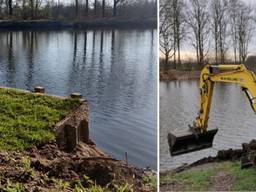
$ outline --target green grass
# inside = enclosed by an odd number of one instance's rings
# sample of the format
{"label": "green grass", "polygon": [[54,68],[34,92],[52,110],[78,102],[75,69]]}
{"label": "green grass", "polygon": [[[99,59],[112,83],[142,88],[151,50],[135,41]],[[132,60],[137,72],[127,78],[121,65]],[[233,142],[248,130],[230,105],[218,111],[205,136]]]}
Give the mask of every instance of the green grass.
{"label": "green grass", "polygon": [[237,161],[233,162],[227,161],[229,162],[224,162],[213,164],[202,170],[189,170],[175,174],[171,173],[160,177],[160,181],[161,185],[172,183],[179,183],[180,186],[182,186],[183,190],[196,191],[207,191],[207,188],[210,184],[211,178],[216,175],[219,171],[223,171],[228,174],[232,175],[233,181],[230,190],[233,191],[256,191],[256,170],[252,168],[246,169],[240,169],[240,162]]}
{"label": "green grass", "polygon": [[240,166],[240,162],[236,162],[230,163],[232,162],[230,162],[224,163],[223,168],[223,169],[228,172],[232,175],[234,176],[234,181],[232,187],[231,185],[231,190],[234,191],[255,191],[256,189],[256,170],[252,168],[248,169],[243,169],[241,170]]}
{"label": "green grass", "polygon": [[185,191],[189,190],[200,191],[205,190],[208,185],[208,182],[211,176],[215,174],[214,173],[213,169],[210,169],[201,171],[195,170],[187,171],[175,174],[171,174],[161,177],[160,180],[161,185],[162,185],[166,183],[173,182],[181,184],[183,186]]}
{"label": "green grass", "polygon": [[64,100],[54,97],[29,93],[20,91],[13,89],[6,89],[0,88],[0,150],[23,150],[35,143],[45,142],[54,139],[53,127],[56,123],[67,115],[73,108],[79,104],[79,101],[75,99],[64,99]]}
{"label": "green grass", "polygon": [[153,191],[157,191],[157,178],[154,176],[145,176],[144,175],[143,180],[144,185],[151,187],[149,188],[152,189]]}

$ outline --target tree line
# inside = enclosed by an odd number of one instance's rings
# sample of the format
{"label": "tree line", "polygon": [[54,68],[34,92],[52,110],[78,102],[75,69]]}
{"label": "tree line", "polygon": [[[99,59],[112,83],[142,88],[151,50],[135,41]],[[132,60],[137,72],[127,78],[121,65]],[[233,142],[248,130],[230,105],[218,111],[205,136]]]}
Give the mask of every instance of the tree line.
{"label": "tree line", "polygon": [[181,57],[182,48],[190,47],[195,53],[196,62],[201,66],[209,62],[217,64],[227,62],[240,63],[244,63],[248,55],[248,50],[250,43],[252,43],[254,28],[255,30],[255,17],[254,13],[255,7],[240,0],[161,0],[159,9],[160,15],[160,27],[159,32],[160,50],[164,57],[164,62],[166,63],[171,62],[175,67],[180,64],[182,60]]}
{"label": "tree line", "polygon": [[82,19],[105,18],[111,17],[134,18],[148,18],[156,16],[157,5],[156,0],[73,0],[69,1],[55,0],[0,0],[0,19],[20,19],[24,20],[31,19],[29,20],[40,19]]}

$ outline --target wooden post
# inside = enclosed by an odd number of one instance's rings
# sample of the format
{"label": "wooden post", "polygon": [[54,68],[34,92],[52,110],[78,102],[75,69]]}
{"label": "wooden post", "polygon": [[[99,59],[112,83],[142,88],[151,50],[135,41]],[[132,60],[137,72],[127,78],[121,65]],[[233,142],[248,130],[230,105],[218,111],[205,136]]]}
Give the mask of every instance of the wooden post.
{"label": "wooden post", "polygon": [[44,87],[38,86],[37,85],[34,89],[34,92],[37,93],[45,93],[45,91]]}
{"label": "wooden post", "polygon": [[125,157],[126,165],[128,165],[128,154],[129,153],[125,152]]}
{"label": "wooden post", "polygon": [[65,135],[66,145],[65,147],[67,151],[71,151],[74,150],[78,143],[77,131],[76,127],[73,126],[69,124],[66,124],[64,128],[65,130]]}
{"label": "wooden post", "polygon": [[78,92],[73,92],[75,93],[71,93],[70,96],[72,98],[78,98],[78,99],[82,98],[82,94]]}
{"label": "wooden post", "polygon": [[88,123],[85,119],[83,120],[82,120],[78,128],[80,130],[78,131],[79,137],[79,141],[81,141],[85,143],[88,143],[89,139],[89,134]]}

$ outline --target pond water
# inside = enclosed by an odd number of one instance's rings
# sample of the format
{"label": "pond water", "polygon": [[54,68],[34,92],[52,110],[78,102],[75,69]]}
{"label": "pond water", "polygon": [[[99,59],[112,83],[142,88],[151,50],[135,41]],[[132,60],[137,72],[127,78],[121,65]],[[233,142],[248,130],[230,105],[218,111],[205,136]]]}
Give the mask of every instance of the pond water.
{"label": "pond water", "polygon": [[165,171],[182,165],[186,163],[192,163],[204,157],[212,156],[216,155],[218,150],[233,148],[241,148],[241,144],[256,138],[256,116],[251,108],[246,96],[239,86],[228,84],[215,84],[213,98],[208,127],[211,128],[218,128],[219,130],[215,137],[212,148],[202,150],[173,157],[170,156],[167,136],[170,131],[177,129],[188,129],[188,124],[192,124],[198,111],[199,103],[199,86],[197,81],[173,81],[168,83],[164,82],[160,82],[160,161],[160,171]]}
{"label": "pond water", "polygon": [[149,166],[156,169],[157,163],[157,63],[156,39],[157,35],[156,30],[136,30],[99,29],[95,30],[82,30],[78,31],[72,30],[48,31],[0,31],[0,85],[30,90],[35,86],[39,85],[45,87],[47,93],[66,96],[73,92],[80,92],[88,101],[90,109],[89,121],[91,138],[96,142],[97,146],[116,158],[124,160],[126,151],[128,153],[128,163],[141,167]]}

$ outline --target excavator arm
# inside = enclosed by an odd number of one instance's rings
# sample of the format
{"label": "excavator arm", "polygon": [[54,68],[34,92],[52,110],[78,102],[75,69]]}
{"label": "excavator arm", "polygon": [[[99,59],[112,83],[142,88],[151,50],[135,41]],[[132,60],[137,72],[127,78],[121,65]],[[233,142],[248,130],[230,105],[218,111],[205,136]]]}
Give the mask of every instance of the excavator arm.
{"label": "excavator arm", "polygon": [[204,67],[201,73],[200,78],[200,97],[199,101],[200,105],[198,115],[189,130],[184,132],[170,133],[168,135],[168,140],[170,148],[170,152],[172,155],[176,155],[206,148],[212,147],[212,144],[214,137],[218,130],[216,129],[208,130],[208,122],[212,99],[215,82],[228,83],[238,84],[246,94],[248,98],[252,108],[255,113],[256,111],[256,77],[254,73],[250,71],[242,64],[238,65],[208,65]]}
{"label": "excavator arm", "polygon": [[211,104],[214,86],[215,82],[219,82],[228,83],[238,84],[246,94],[253,110],[256,112],[256,78],[255,74],[251,71],[247,70],[245,66],[243,64],[239,65],[209,65],[205,66],[201,73],[200,78],[200,100],[199,98],[200,106],[198,116],[194,122],[193,125],[194,128],[201,132],[205,132],[207,131],[209,115]]}

